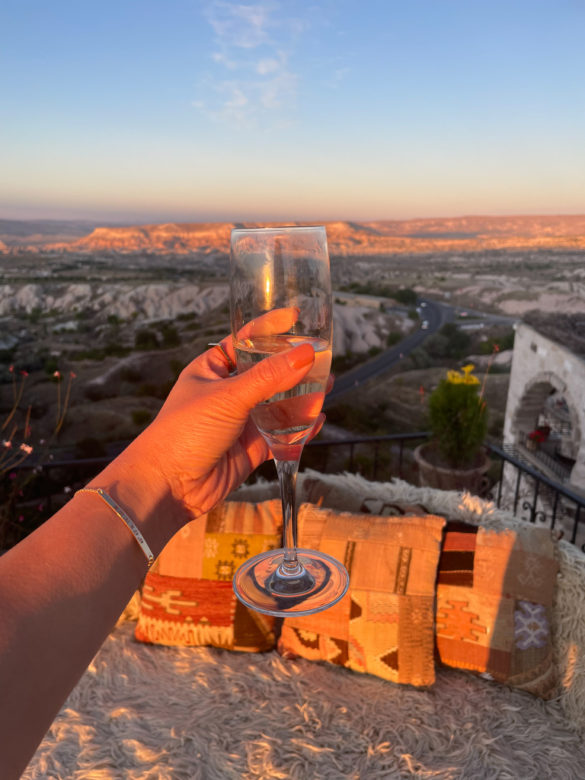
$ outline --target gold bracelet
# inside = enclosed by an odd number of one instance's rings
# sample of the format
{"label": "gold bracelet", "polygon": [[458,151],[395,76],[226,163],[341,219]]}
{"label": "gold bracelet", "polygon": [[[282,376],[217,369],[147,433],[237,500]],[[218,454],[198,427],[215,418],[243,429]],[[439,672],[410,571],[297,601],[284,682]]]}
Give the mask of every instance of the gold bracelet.
{"label": "gold bracelet", "polygon": [[149,569],[154,561],[154,557],[152,551],[138,528],[131,518],[127,514],[102,488],[83,488],[76,491],[75,495],[82,493],[93,493],[98,495],[114,512],[125,524],[134,536],[141,548],[147,560]]}

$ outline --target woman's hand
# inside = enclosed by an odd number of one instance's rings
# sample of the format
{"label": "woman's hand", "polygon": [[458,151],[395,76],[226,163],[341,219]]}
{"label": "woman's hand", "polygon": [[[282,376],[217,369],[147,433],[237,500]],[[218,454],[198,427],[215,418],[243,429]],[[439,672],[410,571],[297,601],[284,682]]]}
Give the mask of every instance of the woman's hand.
{"label": "woman's hand", "polygon": [[[175,500],[187,511],[179,522],[189,520],[209,510],[245,480],[254,469],[272,455],[268,446],[249,416],[253,407],[277,393],[289,389],[301,381],[313,364],[315,357],[313,348],[307,343],[293,349],[277,354],[260,362],[243,374],[230,376],[226,359],[218,348],[210,349],[190,363],[183,371],[156,418],[120,457],[131,457],[135,463],[151,463],[152,480],[162,477]],[[220,344],[235,363],[231,338],[226,338]],[[319,415],[311,435],[315,435],[323,423],[324,415]]]}

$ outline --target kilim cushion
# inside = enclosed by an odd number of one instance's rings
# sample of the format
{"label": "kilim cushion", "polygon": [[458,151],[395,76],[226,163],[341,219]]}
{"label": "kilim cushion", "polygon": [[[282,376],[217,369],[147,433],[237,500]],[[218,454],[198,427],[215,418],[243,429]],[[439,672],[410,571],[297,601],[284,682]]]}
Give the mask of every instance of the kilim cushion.
{"label": "kilim cushion", "polygon": [[558,566],[554,554],[554,546],[549,529],[531,527],[515,530],[496,530],[450,521],[447,525],[439,566],[437,587],[436,642],[441,661],[450,666],[476,671],[496,680],[545,698],[551,698],[556,693],[556,683],[553,667],[551,627],[552,604]]}
{"label": "kilim cushion", "polygon": [[327,661],[396,682],[426,687],[434,682],[434,590],[444,519],[431,515],[415,517],[385,517],[344,513],[303,505],[299,512],[299,534],[302,547],[318,549],[344,562],[350,574],[349,591],[340,602],[324,612],[304,617],[285,618],[278,649],[282,654]]}
{"label": "kilim cushion", "polygon": [[156,644],[182,646],[193,645],[212,645],[232,650],[261,651],[272,649],[275,643],[274,619],[246,608],[235,597],[232,586],[232,577],[238,566],[254,554],[280,547],[282,515],[280,499],[257,504],[242,502],[227,502],[187,525],[170,540],[147,575],[143,585],[140,612],[135,634],[136,639]]}

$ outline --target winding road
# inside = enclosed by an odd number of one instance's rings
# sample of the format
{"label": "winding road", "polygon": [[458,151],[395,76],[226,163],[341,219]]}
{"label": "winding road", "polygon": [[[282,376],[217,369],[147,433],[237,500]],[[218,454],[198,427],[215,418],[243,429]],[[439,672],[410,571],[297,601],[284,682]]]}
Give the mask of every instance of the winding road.
{"label": "winding road", "polygon": [[[384,373],[395,364],[405,359],[413,350],[422,345],[427,338],[437,332],[445,323],[457,321],[461,325],[467,324],[458,319],[460,312],[460,308],[422,298],[418,305],[420,310],[421,326],[407,336],[399,343],[385,350],[375,357],[336,378],[334,387],[325,400],[324,409],[326,409],[340,398],[345,393]],[[517,322],[515,318],[475,311],[467,310],[467,316],[480,318],[482,323],[494,325],[499,324],[506,324],[510,326]]]}

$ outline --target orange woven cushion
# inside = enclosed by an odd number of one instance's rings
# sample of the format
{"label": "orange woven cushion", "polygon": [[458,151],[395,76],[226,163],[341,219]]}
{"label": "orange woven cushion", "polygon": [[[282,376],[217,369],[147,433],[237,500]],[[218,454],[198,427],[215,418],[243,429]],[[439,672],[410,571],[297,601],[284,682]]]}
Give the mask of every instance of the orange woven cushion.
{"label": "orange woven cushion", "polygon": [[164,549],[147,575],[143,584],[141,606],[135,636],[140,641],[166,645],[212,645],[232,650],[263,651],[275,647],[274,619],[248,609],[237,600],[233,592],[232,577],[239,565],[253,555],[280,546],[282,517],[280,499],[256,504],[241,502],[228,502],[220,505],[206,515],[190,523],[175,535]]}
{"label": "orange woven cushion", "polygon": [[344,562],[350,573],[350,586],[347,595],[329,610],[309,616],[285,619],[279,644],[279,652],[314,660],[323,660],[358,671],[370,673],[395,682],[426,686],[434,683],[434,590],[444,519],[430,515],[415,517],[384,517],[368,515],[354,515],[303,505],[299,513],[299,533],[302,547],[319,549]]}
{"label": "orange woven cushion", "polygon": [[532,526],[525,529],[500,531],[461,523],[448,523],[439,565],[437,592],[436,639],[441,662],[450,666],[479,672],[496,680],[545,698],[554,697],[556,690],[552,651],[551,624],[552,605],[558,567],[550,531]]}

